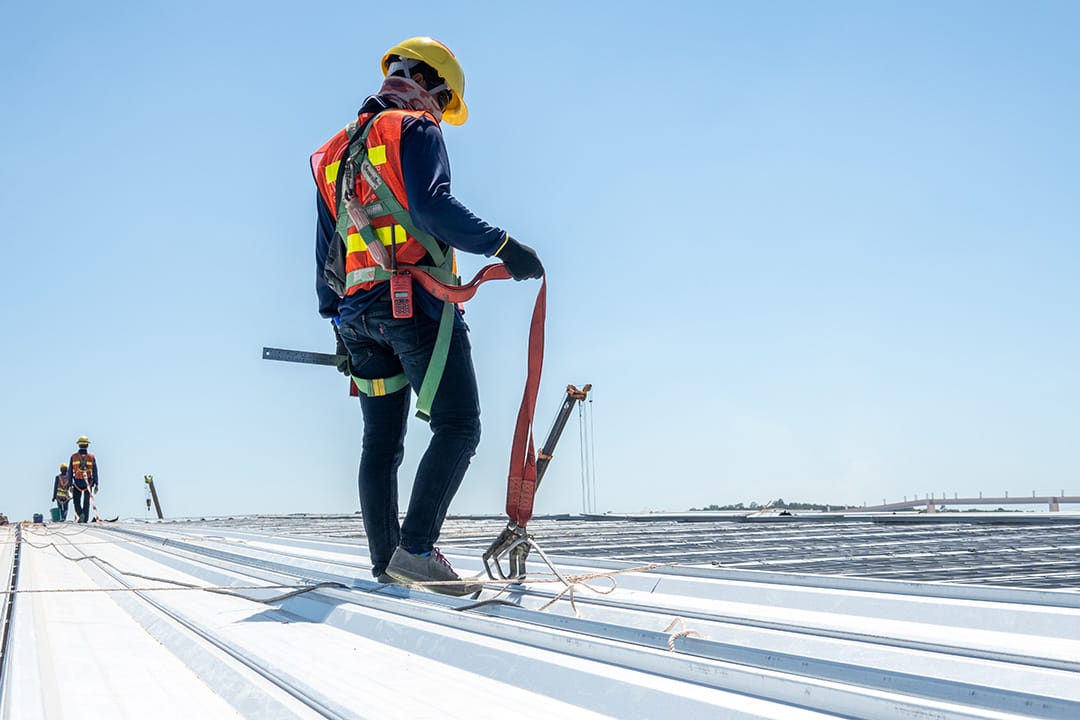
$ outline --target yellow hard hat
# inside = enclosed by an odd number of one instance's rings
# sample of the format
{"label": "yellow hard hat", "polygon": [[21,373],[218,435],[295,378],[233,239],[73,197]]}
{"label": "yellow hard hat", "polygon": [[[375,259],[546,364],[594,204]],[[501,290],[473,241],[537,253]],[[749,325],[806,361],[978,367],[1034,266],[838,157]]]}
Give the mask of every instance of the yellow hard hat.
{"label": "yellow hard hat", "polygon": [[90,444],[90,440],[87,436],[83,435],[77,439],[77,445],[81,446]]}
{"label": "yellow hard hat", "polygon": [[63,473],[67,472],[68,468],[68,464],[62,463],[60,465],[60,472]]}
{"label": "yellow hard hat", "polygon": [[443,113],[443,119],[453,125],[463,125],[468,117],[468,110],[463,98],[465,86],[464,73],[458,60],[447,46],[431,37],[420,36],[407,39],[387,50],[382,59],[381,66],[384,77],[387,75],[391,56],[397,56],[422,61],[437,71],[452,92],[452,98]]}

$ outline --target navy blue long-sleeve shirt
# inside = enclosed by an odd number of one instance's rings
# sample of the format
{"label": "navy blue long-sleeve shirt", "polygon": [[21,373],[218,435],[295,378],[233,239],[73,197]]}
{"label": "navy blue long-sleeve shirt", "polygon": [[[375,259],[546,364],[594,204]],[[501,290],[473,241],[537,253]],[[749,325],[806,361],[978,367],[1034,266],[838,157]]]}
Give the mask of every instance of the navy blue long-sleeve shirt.
{"label": "navy blue long-sleeve shirt", "polygon": [[[417,228],[435,237],[444,247],[448,245],[464,252],[492,256],[506,239],[506,232],[481,220],[451,194],[449,161],[440,128],[431,119],[410,117],[403,120],[400,146],[403,175],[409,214]],[[318,219],[316,234],[316,285],[320,315],[346,323],[355,318],[388,290],[388,283],[381,283],[373,288],[340,298],[327,284],[323,274],[324,263],[336,231],[334,216],[319,193],[316,193]],[[436,320],[440,317],[443,303],[414,283],[414,300],[420,311]],[[376,112],[393,107],[389,100],[379,95],[367,98],[359,113]]]}

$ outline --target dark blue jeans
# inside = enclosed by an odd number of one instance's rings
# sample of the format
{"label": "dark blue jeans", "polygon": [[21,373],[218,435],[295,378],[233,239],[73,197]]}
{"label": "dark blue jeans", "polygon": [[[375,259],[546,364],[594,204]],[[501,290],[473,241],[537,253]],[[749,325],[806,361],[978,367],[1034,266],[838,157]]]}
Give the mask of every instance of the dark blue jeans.
{"label": "dark blue jeans", "polygon": [[85,480],[81,481],[77,479],[73,481],[72,490],[76,515],[78,520],[82,522],[89,522],[90,500],[89,488]]}
{"label": "dark blue jeans", "polygon": [[384,572],[396,547],[400,544],[415,552],[430,551],[438,539],[450,502],[458,490],[480,439],[480,413],[477,386],[467,331],[463,326],[454,328],[444,373],[432,404],[430,422],[431,440],[420,462],[403,522],[399,525],[397,472],[404,456],[404,444],[412,393],[419,391],[432,353],[439,323],[417,310],[411,319],[393,319],[389,299],[379,299],[355,320],[338,328],[349,353],[353,374],[366,379],[387,378],[404,371],[411,387],[380,397],[360,396],[364,425],[358,485],[361,510],[375,577]]}

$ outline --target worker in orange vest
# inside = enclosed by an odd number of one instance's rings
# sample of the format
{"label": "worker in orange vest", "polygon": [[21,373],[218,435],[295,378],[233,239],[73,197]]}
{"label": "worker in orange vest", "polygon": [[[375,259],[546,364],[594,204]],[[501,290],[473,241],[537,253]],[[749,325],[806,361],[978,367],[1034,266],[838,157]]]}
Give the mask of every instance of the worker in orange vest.
{"label": "worker in orange vest", "polygon": [[52,500],[56,502],[61,516],[61,521],[66,521],[70,497],[70,479],[68,473],[68,464],[60,464],[60,472],[55,476]]}
{"label": "worker in orange vest", "polygon": [[[442,582],[431,589],[460,596],[480,589],[461,580],[435,546],[450,503],[461,483],[480,439],[480,408],[470,342],[460,310],[428,293],[395,268],[416,265],[441,281],[456,284],[455,250],[501,259],[513,279],[541,278],[544,269],[534,250],[471,213],[451,192],[450,171],[440,123],[462,125],[469,115],[464,100],[465,73],[455,55],[442,43],[430,37],[412,37],[388,49],[379,65],[385,79],[379,91],[365,99],[355,121],[328,140],[310,158],[317,189],[316,282],[320,314],[333,322],[340,355],[349,358],[338,367],[359,387],[364,424],[359,475],[360,502],[374,574],[379,582]],[[418,468],[403,522],[399,523],[397,472],[402,459],[412,391],[418,393],[417,413],[429,421],[432,437]],[[429,368],[441,367],[441,381],[427,382]]]}
{"label": "worker in orange vest", "polygon": [[99,484],[99,470],[97,461],[93,454],[88,451],[89,441],[88,437],[84,435],[77,439],[78,452],[72,454],[69,464],[69,470],[77,517],[79,522],[84,523],[89,522],[89,516],[91,493],[97,493]]}

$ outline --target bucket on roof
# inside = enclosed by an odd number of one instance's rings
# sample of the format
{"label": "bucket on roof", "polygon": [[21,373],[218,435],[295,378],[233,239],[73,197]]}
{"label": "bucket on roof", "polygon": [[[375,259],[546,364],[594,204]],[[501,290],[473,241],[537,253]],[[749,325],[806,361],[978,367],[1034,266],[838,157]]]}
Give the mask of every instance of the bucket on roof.
{"label": "bucket on roof", "polygon": [[62,518],[60,509],[57,507],[52,507],[50,510],[50,514],[52,522],[60,522]]}
{"label": "bucket on roof", "polygon": [[43,522],[43,515],[40,513],[37,513],[33,514],[33,523],[38,524],[44,523]]}

